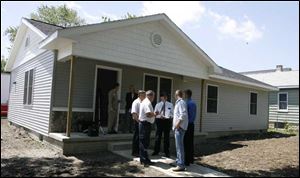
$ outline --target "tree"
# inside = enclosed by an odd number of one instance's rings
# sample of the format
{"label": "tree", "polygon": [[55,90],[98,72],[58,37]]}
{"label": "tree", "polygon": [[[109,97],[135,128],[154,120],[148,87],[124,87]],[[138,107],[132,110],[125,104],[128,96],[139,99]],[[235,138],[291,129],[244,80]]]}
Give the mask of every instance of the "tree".
{"label": "tree", "polygon": [[17,33],[18,27],[19,26],[13,27],[15,26],[10,26],[5,30],[4,35],[8,35],[9,40],[12,44],[13,43]]}
{"label": "tree", "polygon": [[[131,19],[139,17],[133,14],[130,14],[128,11],[127,14],[122,17],[121,19]],[[111,18],[107,16],[102,16],[101,19],[102,17],[102,22],[110,22],[111,20]]]}
{"label": "tree", "polygon": [[[42,5],[37,9],[37,13],[31,13],[30,17],[33,19],[52,24],[60,26],[67,27],[76,26],[86,24],[85,20],[79,17],[77,11],[69,8],[65,5],[57,6],[58,7],[52,6]],[[18,28],[19,27],[9,26],[5,31],[4,35],[8,36],[11,43],[13,43],[15,39]]]}
{"label": "tree", "polygon": [[6,60],[4,56],[1,56],[1,72],[4,72],[5,64],[6,66],[7,58]]}
{"label": "tree", "polygon": [[79,17],[77,11],[69,8],[65,5],[57,6],[58,7],[52,6],[43,5],[39,7],[38,6],[37,13],[31,13],[31,18],[37,20],[60,26],[67,27],[76,26],[86,24],[85,20]]}

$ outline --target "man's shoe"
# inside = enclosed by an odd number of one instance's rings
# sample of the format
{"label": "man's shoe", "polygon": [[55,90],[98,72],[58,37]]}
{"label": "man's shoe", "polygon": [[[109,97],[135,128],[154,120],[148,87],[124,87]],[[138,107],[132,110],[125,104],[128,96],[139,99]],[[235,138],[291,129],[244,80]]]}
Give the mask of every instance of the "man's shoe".
{"label": "man's shoe", "polygon": [[177,167],[172,169],[172,171],[176,172],[181,171],[185,171],[186,169],[182,167],[177,166]]}
{"label": "man's shoe", "polygon": [[156,156],[159,155],[158,152],[154,152],[153,151],[152,156]]}

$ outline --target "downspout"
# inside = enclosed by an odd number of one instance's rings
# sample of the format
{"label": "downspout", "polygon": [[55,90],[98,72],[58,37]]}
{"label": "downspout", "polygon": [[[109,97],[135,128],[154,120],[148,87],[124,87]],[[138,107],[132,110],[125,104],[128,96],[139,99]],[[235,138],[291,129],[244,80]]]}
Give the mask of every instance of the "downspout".
{"label": "downspout", "polygon": [[72,105],[73,95],[72,97],[73,89],[73,76],[74,70],[73,72],[74,67],[74,63],[75,57],[73,56],[71,56],[70,63],[69,81],[69,85],[68,98],[68,107],[67,118],[66,135],[68,137],[70,137],[71,128],[72,118]]}
{"label": "downspout", "polygon": [[201,82],[201,89],[200,93],[201,91],[200,96],[200,132],[202,132],[202,128],[203,114],[203,99],[204,101],[203,96],[204,90],[203,92],[204,87],[204,83],[205,79],[202,79]]}

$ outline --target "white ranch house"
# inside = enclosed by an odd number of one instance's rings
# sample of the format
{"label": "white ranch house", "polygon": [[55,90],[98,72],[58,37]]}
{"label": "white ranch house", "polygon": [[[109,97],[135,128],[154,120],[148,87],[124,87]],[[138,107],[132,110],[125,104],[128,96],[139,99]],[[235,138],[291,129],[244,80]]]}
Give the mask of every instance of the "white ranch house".
{"label": "white ranch house", "polygon": [[255,131],[265,131],[268,127],[268,92],[277,90],[277,88],[226,69],[219,66],[179,28],[164,14],[148,16],[69,28],[65,28],[25,18],[22,19],[7,65],[6,70],[11,72],[11,82],[8,119],[12,123],[26,128],[38,134],[40,138],[60,146],[66,154],[93,151],[107,148],[106,141],[131,140],[131,135],[127,134],[107,135],[90,138],[80,133],[86,123],[100,120],[101,124],[105,129],[107,121],[107,114],[105,110],[107,106],[107,92],[115,82],[120,82],[120,104],[119,109],[120,117],[124,112],[125,104],[124,99],[129,85],[133,84],[136,89],[151,89],[158,93],[162,91],[167,91],[171,97],[176,89],[191,89],[193,93],[193,98],[197,104],[197,117],[195,123],[195,133],[196,137],[204,133],[208,135]]}

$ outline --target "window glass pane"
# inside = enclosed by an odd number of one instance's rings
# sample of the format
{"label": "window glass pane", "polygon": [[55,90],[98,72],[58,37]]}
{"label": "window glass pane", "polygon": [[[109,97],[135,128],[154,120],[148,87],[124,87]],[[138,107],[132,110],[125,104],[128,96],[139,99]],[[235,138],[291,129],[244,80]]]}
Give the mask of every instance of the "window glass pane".
{"label": "window glass pane", "polygon": [[287,102],[279,102],[279,109],[287,109]]}
{"label": "window glass pane", "polygon": [[26,104],[27,102],[27,96],[28,82],[28,72],[29,71],[25,72],[24,85],[24,89],[23,100],[23,104]]}
{"label": "window glass pane", "polygon": [[250,107],[250,114],[257,114],[257,104],[252,104],[251,102]]}
{"label": "window glass pane", "polygon": [[218,93],[218,88],[214,86],[208,86],[208,98],[213,98],[217,99]]}
{"label": "window glass pane", "polygon": [[[155,94],[156,96],[157,95],[158,79],[158,77],[153,76],[145,75],[144,86],[144,90],[147,91],[147,90],[151,90],[155,92]],[[153,101],[152,105],[155,106],[157,102],[157,97],[155,96],[154,101]]]}
{"label": "window glass pane", "polygon": [[[171,94],[172,81],[171,79],[161,78],[160,79],[160,93],[162,92],[166,92],[168,96],[168,101],[171,101],[172,93]],[[159,93],[158,95],[160,95]]]}
{"label": "window glass pane", "polygon": [[33,83],[33,70],[30,70],[29,77],[28,93],[28,103],[29,105],[32,104],[32,93],[33,89],[32,91],[33,85],[32,87]]}
{"label": "window glass pane", "polygon": [[253,103],[257,103],[257,94],[255,93],[251,93],[251,101],[249,102]]}
{"label": "window glass pane", "polygon": [[217,100],[213,100],[209,99],[207,101],[207,112],[210,113],[217,113]]}
{"label": "window glass pane", "polygon": [[287,94],[279,94],[279,100],[282,101],[287,101]]}

